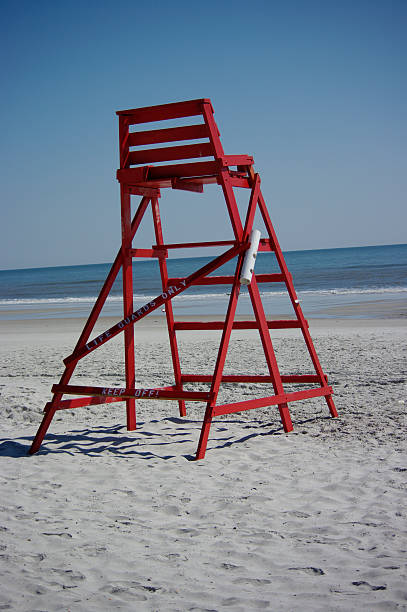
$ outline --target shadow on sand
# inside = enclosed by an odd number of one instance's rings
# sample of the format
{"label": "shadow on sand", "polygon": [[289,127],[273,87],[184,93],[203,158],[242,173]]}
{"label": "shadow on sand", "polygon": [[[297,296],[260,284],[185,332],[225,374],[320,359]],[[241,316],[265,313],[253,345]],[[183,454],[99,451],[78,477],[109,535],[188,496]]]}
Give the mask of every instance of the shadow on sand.
{"label": "shadow on sand", "polygon": [[[166,454],[166,450],[175,444],[196,446],[202,424],[201,420],[191,420],[173,417],[149,421],[148,426],[160,424],[160,431],[145,430],[146,423],[140,422],[136,431],[129,433],[121,423],[111,426],[98,426],[90,428],[72,430],[66,434],[48,432],[42,446],[36,455],[81,454],[96,456],[106,453],[120,457],[136,457],[149,460],[154,459],[167,460],[182,457],[188,461],[195,460],[195,456],[190,454]],[[207,453],[244,443],[252,439],[265,436],[285,435],[282,426],[275,423],[266,423],[256,420],[229,419],[213,422]],[[22,436],[15,439],[0,438],[0,457],[20,458],[24,457],[29,458],[28,452],[32,441],[31,436]],[[297,421],[296,426],[330,419],[330,416],[319,416]],[[230,424],[240,426],[251,431],[240,437],[228,430]],[[173,424],[182,426],[170,431],[166,424]]]}

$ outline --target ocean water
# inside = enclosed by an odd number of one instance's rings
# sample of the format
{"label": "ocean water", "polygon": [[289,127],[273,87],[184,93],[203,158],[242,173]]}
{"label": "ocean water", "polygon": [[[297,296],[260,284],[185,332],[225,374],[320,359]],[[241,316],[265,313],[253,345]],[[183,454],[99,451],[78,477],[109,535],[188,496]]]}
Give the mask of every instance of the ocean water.
{"label": "ocean water", "polygon": [[[285,252],[285,258],[305,314],[319,316],[338,316],[334,309],[353,304],[367,304],[373,301],[393,301],[407,300],[407,244],[399,245],[296,251]],[[112,264],[93,264],[88,265],[9,270],[0,270],[0,319],[7,319],[88,316]],[[223,314],[227,306],[229,287],[222,285],[191,287],[173,300],[174,312],[182,315]],[[161,293],[161,283],[157,260],[137,260],[133,264],[135,308],[140,307]],[[268,314],[293,313],[283,284],[260,284],[260,289],[265,309]],[[185,277],[210,261],[214,257],[193,257],[167,260],[170,277]],[[119,274],[101,315],[122,316],[121,278]],[[259,253],[254,270],[258,273],[279,272],[273,253]],[[239,314],[253,314],[246,287],[242,287],[238,310]],[[232,274],[235,266],[235,259],[217,270],[214,274]],[[363,316],[360,311],[355,316]]]}

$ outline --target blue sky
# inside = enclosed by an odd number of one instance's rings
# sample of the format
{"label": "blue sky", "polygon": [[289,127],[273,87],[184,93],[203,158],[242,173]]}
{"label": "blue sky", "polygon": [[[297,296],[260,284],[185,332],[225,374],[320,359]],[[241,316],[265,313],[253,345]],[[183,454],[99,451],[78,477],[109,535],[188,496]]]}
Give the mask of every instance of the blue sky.
{"label": "blue sky", "polygon": [[[116,110],[203,97],[211,98],[225,151],[229,154],[252,154],[282,247],[287,250],[398,243],[407,242],[406,99],[406,53],[407,3],[403,0],[275,1],[139,2],[22,1],[1,1],[1,139],[0,144],[2,217],[0,248],[0,269],[103,262],[112,261],[120,244],[119,187],[114,175],[118,164],[118,136]],[[164,192],[162,202],[166,241],[226,239],[231,234],[217,188],[209,188],[205,195]],[[152,245],[147,223],[136,246]]]}

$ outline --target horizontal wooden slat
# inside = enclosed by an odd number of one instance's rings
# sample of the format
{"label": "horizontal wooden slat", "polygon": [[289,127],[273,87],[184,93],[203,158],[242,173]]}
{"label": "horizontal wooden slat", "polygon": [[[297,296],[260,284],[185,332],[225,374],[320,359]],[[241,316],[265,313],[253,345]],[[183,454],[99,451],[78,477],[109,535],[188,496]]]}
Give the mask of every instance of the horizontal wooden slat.
{"label": "horizontal wooden slat", "polygon": [[127,193],[134,195],[146,196],[150,198],[156,197],[160,197],[160,189],[148,187],[132,186],[128,186],[127,189]]}
{"label": "horizontal wooden slat", "polygon": [[218,416],[263,407],[274,405],[278,405],[290,402],[317,397],[330,395],[334,392],[331,387],[322,387],[317,389],[313,389],[278,395],[230,404],[216,406],[214,409],[214,415]]}
{"label": "horizontal wooden slat", "polygon": [[[233,245],[238,244],[236,240],[226,240],[224,241],[210,241],[187,243],[176,243],[160,245],[154,245],[153,248],[160,249],[158,248],[173,249],[186,248],[205,247],[224,246],[229,245]],[[270,239],[260,239],[259,251],[271,251]],[[263,275],[259,275],[260,277]]]}
{"label": "horizontal wooden slat", "polygon": [[198,99],[196,100],[186,101],[140,108],[117,111],[116,114],[120,116],[125,116],[129,125],[178,118],[202,114],[203,105],[207,103],[211,104],[209,99]]}
{"label": "horizontal wooden slat", "polygon": [[[270,375],[223,375],[221,381],[223,383],[243,383],[247,382],[254,383],[270,383],[274,381]],[[294,383],[303,384],[316,383],[320,382],[317,375],[282,375],[281,379],[283,383]],[[213,379],[213,375],[199,375],[181,374],[181,383],[200,382],[211,383]]]}
{"label": "horizontal wooden slat", "polygon": [[[228,284],[232,284],[234,281],[234,276],[229,275],[227,276],[210,276],[202,278],[198,280],[193,284],[197,285],[207,285]],[[279,274],[262,274],[256,275],[256,281],[259,283],[273,283],[277,282],[281,283],[284,282],[284,278],[283,274]],[[172,283],[176,282],[180,280],[179,278],[172,278],[167,282]]]}
{"label": "horizontal wooden slat", "polygon": [[[174,323],[174,328],[176,331],[187,330],[223,330],[225,323],[224,321],[208,321],[204,322],[196,321],[178,321]],[[268,329],[283,329],[300,328],[302,324],[297,320],[272,320],[267,321]],[[233,329],[258,329],[258,325],[256,321],[235,321],[233,324]],[[306,321],[307,327],[309,323]]]}
{"label": "horizontal wooden slat", "polygon": [[129,185],[136,185],[143,182],[147,181],[147,177],[149,168],[150,167],[146,166],[145,167],[133,168],[122,168],[118,170],[116,175],[119,182]]}
{"label": "horizontal wooden slat", "polygon": [[[136,185],[141,186],[152,186],[158,188],[172,188],[172,184],[173,178],[167,175],[162,177],[148,180],[147,182],[140,182]],[[194,183],[201,183],[202,185],[213,184],[218,184],[218,178],[217,174],[211,174],[211,175],[187,177],[191,178]],[[183,181],[185,177],[181,177]]]}
{"label": "horizontal wooden slat", "polygon": [[184,126],[164,129],[136,132],[129,133],[126,142],[127,146],[139,146],[149,144],[172,142],[185,140],[189,140],[205,138],[209,137],[207,126],[204,124],[196,124],[198,125]]}
{"label": "horizontal wooden slat", "polygon": [[145,165],[149,163],[204,157],[214,156],[214,151],[211,143],[201,143],[197,144],[170,147],[166,147],[155,149],[146,149],[139,151],[130,152],[128,158],[128,162],[130,165],[141,164]]}
{"label": "horizontal wooden slat", "polygon": [[74,398],[59,401],[58,403],[54,405],[50,402],[47,403],[43,411],[46,412],[50,409],[56,407],[57,410],[72,409],[94,405],[102,405],[108,403],[112,403],[116,402],[125,401],[127,398],[117,397],[112,397],[108,396],[104,397],[98,396],[88,396],[84,397]]}
{"label": "horizontal wooden slat", "polygon": [[189,248],[204,247],[225,246],[232,245],[236,245],[239,243],[235,240],[227,240],[225,241],[207,241],[203,242],[183,243],[178,243],[159,245],[154,245],[153,248],[158,249],[172,249]]}
{"label": "horizontal wooden slat", "polygon": [[147,249],[135,248],[137,249],[131,249],[130,254],[131,252],[131,256],[136,258],[141,257],[154,258],[165,257],[165,250]]}
{"label": "horizontal wooden slat", "polygon": [[171,183],[172,189],[181,190],[199,193],[203,193],[203,184],[189,180],[184,180],[175,178],[171,179]]}
{"label": "horizontal wooden slat", "polygon": [[142,399],[171,400],[177,400],[181,399],[189,401],[207,401],[212,398],[212,394],[207,392],[182,391],[174,387],[154,388],[133,388],[101,387],[68,385],[63,385],[57,384],[52,387],[52,393],[62,393],[72,395],[82,395],[108,397],[133,398]]}
{"label": "horizontal wooden slat", "polygon": [[232,177],[231,180],[231,185],[234,187],[250,189],[252,188],[251,182],[246,178]]}
{"label": "horizontal wooden slat", "polygon": [[157,180],[167,178],[172,178],[176,177],[181,178],[206,176],[217,175],[220,167],[218,161],[207,161],[203,162],[197,162],[182,164],[178,164],[163,166],[153,166],[149,168],[148,179],[151,180]]}

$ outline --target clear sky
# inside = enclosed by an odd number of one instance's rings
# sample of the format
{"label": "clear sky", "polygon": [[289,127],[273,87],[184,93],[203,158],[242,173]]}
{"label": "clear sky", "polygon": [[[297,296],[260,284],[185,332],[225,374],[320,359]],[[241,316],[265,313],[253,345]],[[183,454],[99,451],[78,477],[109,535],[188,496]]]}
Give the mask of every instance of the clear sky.
{"label": "clear sky", "polygon": [[[113,260],[120,243],[119,186],[114,176],[118,165],[118,136],[116,110],[205,97],[211,98],[226,154],[252,154],[282,247],[287,250],[398,243],[407,242],[406,95],[406,58],[407,4],[406,0],[283,0],[169,1],[19,0],[2,0],[0,34],[1,58],[1,212],[0,269],[105,262]],[[162,201],[166,241],[229,239],[230,231],[217,190],[209,187],[206,195],[165,192]]]}

